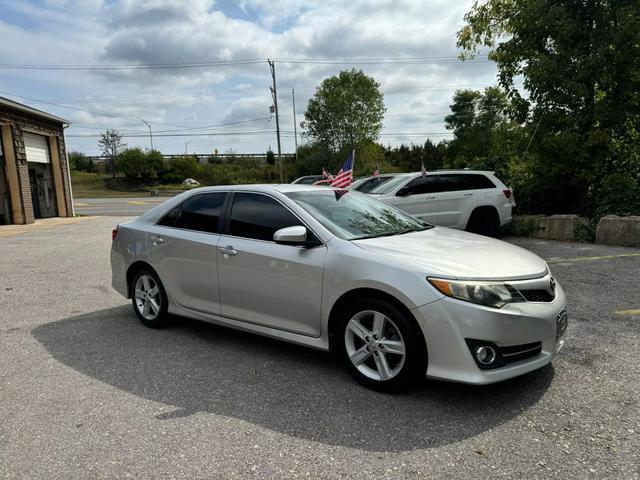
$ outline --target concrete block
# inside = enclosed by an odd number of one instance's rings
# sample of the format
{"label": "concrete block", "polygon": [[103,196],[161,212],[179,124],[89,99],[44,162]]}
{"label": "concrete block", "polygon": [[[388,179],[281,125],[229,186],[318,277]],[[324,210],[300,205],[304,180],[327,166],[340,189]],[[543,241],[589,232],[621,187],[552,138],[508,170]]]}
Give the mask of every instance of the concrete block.
{"label": "concrete block", "polygon": [[640,247],[640,216],[631,216],[623,217],[612,215],[602,217],[598,223],[596,231],[596,243],[625,246]]}
{"label": "concrete block", "polygon": [[588,225],[588,219],[585,217],[580,217],[577,215],[554,215],[547,217],[546,234],[546,238],[552,240],[571,241],[576,239],[576,232],[581,226]]}
{"label": "concrete block", "polygon": [[528,237],[551,240],[570,241],[576,240],[576,232],[581,226],[588,225],[588,218],[571,214],[569,215],[554,215],[550,216],[538,215],[527,215],[514,217],[513,222],[513,226],[514,234]]}

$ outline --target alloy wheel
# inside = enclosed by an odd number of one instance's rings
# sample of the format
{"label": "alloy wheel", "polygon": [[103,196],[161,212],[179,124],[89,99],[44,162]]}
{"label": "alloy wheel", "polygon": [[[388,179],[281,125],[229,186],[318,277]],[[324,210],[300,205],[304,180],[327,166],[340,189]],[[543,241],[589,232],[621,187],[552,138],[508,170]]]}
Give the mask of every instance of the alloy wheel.
{"label": "alloy wheel", "polygon": [[160,313],[162,301],[159,288],[154,278],[146,274],[142,274],[137,280],[135,286],[135,304],[138,311],[143,318],[150,321],[155,320]]}
{"label": "alloy wheel", "polygon": [[344,337],[347,356],[358,371],[370,379],[378,381],[386,381],[392,379],[401,371],[404,364],[406,353],[405,343],[399,329],[389,317],[377,311],[365,310],[354,315],[347,324]]}

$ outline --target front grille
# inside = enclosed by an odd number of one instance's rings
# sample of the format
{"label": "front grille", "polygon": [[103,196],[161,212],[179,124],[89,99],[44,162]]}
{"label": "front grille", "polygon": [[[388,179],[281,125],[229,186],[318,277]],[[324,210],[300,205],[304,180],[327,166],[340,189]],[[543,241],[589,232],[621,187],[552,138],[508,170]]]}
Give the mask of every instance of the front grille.
{"label": "front grille", "polygon": [[540,290],[519,290],[519,291],[525,299],[530,302],[549,302],[554,301],[555,295],[546,290],[538,289]]}
{"label": "front grille", "polygon": [[504,347],[499,348],[505,363],[510,363],[526,359],[538,355],[541,351],[541,342],[535,342],[527,344]]}

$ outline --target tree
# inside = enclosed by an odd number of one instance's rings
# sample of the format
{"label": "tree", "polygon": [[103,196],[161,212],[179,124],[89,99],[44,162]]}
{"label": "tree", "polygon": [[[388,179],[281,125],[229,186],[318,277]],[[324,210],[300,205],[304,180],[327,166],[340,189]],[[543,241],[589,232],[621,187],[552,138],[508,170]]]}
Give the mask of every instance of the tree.
{"label": "tree", "polygon": [[338,76],[333,76],[325,79],[317,89],[313,97],[309,102],[305,116],[305,120],[300,124],[306,135],[323,147],[332,152],[355,149],[366,142],[376,142],[382,127],[383,116],[385,111],[383,99],[379,83],[359,70],[352,69],[340,72]]}
{"label": "tree", "polygon": [[504,91],[496,87],[487,87],[483,93],[472,90],[460,90],[456,91],[451,107],[452,113],[445,117],[445,124],[448,129],[453,130],[454,138],[448,142],[446,150],[446,166],[457,168],[466,167],[496,170],[502,174],[506,174],[510,157],[515,154],[520,153],[518,149],[521,145],[522,137],[522,128],[520,124],[509,119],[513,114],[513,107]]}
{"label": "tree", "polygon": [[270,146],[266,153],[266,160],[269,165],[275,165],[275,157],[274,153],[271,148]]}
{"label": "tree", "polygon": [[[531,147],[528,164],[534,177],[542,176],[542,183],[552,195],[544,199],[564,211],[572,209],[588,212],[594,208],[589,204],[602,177],[615,172],[618,167],[616,145],[625,144],[633,135],[633,120],[640,112],[640,6],[636,0],[490,0],[476,3],[465,17],[465,24],[458,34],[458,45],[463,49],[462,58],[472,57],[483,47],[490,48],[489,57],[497,63],[500,84],[512,100],[518,119],[526,123],[529,140],[537,132]],[[514,82],[521,76],[528,94],[526,99]]]}
{"label": "tree", "polygon": [[107,170],[112,173],[113,178],[115,178],[117,167],[116,162],[118,157],[122,150],[126,148],[126,144],[122,142],[122,136],[117,129],[107,129],[106,131],[100,134],[100,138],[98,141],[98,145],[101,150],[103,155],[106,159]]}
{"label": "tree", "polygon": [[166,169],[164,158],[161,152],[154,149],[146,152],[146,159],[147,167],[152,177],[159,177],[163,174]]}
{"label": "tree", "polygon": [[69,163],[70,168],[73,170],[91,172],[95,172],[95,166],[92,159],[89,159],[84,153],[76,151],[70,151],[68,155]]}
{"label": "tree", "polygon": [[127,178],[153,178],[163,173],[163,158],[161,153],[155,150],[145,152],[138,147],[126,149],[119,154],[116,164],[117,170],[121,171]]}
{"label": "tree", "polygon": [[144,152],[138,147],[126,149],[119,154],[116,161],[116,166],[117,170],[122,172],[127,178],[136,178],[140,177],[145,168],[146,157]]}

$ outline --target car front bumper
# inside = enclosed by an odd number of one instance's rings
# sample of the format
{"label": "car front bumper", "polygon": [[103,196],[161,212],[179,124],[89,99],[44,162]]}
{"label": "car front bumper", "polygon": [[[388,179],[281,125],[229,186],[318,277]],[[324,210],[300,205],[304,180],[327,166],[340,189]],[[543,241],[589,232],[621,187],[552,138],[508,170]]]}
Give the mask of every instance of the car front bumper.
{"label": "car front bumper", "polygon": [[[474,384],[490,384],[521,375],[549,364],[564,345],[564,335],[557,338],[558,315],[566,306],[566,297],[561,287],[557,284],[554,301],[548,302],[526,302],[509,304],[500,309],[486,307],[446,297],[412,310],[422,329],[427,346],[428,360],[427,377],[437,379]],[[469,339],[489,342],[500,348],[530,344],[540,342],[540,351],[531,357],[509,363],[493,369],[481,369],[475,359],[467,342]]]}

